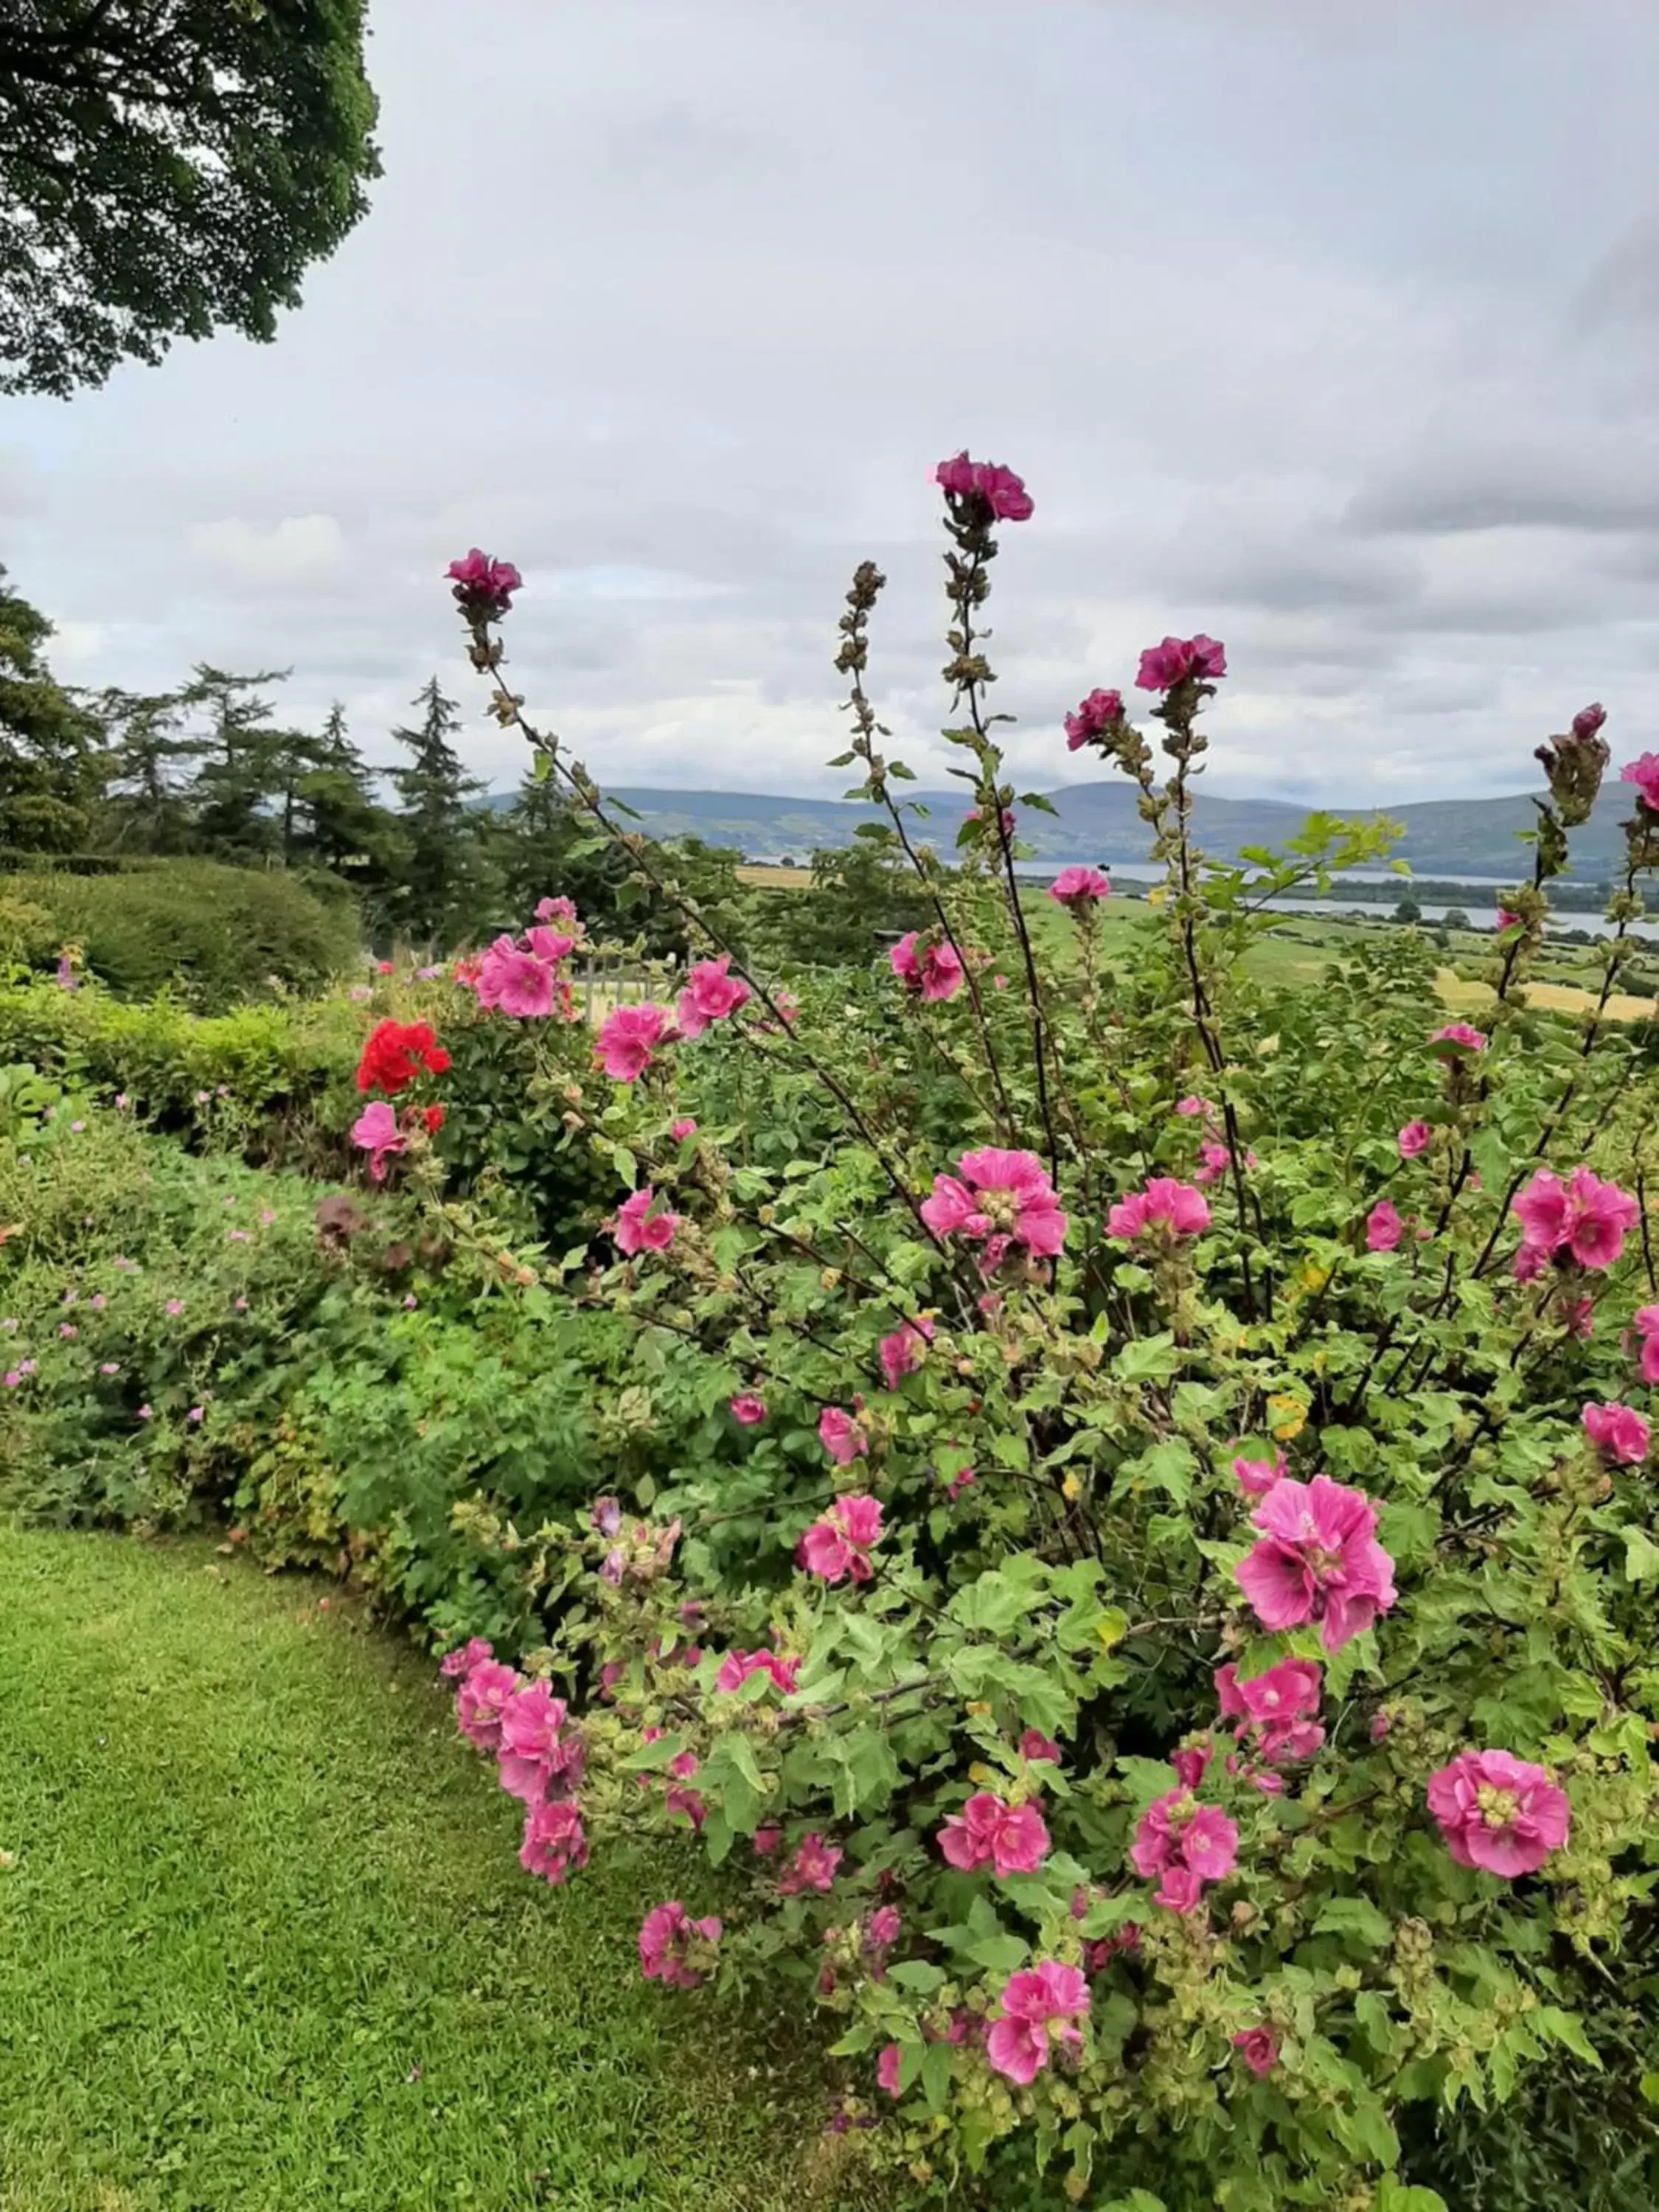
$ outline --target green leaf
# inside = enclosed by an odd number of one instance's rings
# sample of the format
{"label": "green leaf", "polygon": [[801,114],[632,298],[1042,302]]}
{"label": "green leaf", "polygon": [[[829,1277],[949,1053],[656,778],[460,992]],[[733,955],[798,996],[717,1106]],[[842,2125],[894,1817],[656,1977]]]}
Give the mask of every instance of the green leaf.
{"label": "green leaf", "polygon": [[1392,1942],[1395,1931],[1393,1923],[1369,1900],[1357,1897],[1339,1897],[1328,1899],[1314,1924],[1314,1934],[1332,1934],[1352,1937],[1363,1944],[1379,1948]]}
{"label": "green leaf", "polygon": [[924,1994],[930,1993],[941,1986],[947,1978],[945,1969],[929,1961],[913,1960],[902,1961],[887,1967],[887,1978],[899,1986],[915,1990]]}
{"label": "green leaf", "polygon": [[638,1172],[636,1158],[629,1149],[619,1144],[612,1146],[611,1159],[616,1174],[631,1190],[636,1183]]}
{"label": "green leaf", "polygon": [[1626,1552],[1624,1572],[1626,1581],[1638,1584],[1659,1578],[1659,1548],[1641,1528],[1628,1527],[1622,1531]]}

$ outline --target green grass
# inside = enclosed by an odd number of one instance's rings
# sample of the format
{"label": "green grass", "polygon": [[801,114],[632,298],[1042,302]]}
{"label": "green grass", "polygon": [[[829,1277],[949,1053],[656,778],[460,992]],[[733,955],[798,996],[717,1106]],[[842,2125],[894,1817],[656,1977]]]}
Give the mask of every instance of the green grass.
{"label": "green grass", "polygon": [[534,2205],[570,2212],[775,2212],[807,2204],[822,2106],[805,2105],[810,2054],[762,2062],[707,2003],[642,1984],[632,1944],[643,1907],[677,1892],[672,1869],[604,1860],[556,1893],[517,1868],[515,1808],[460,1745],[428,1668],[296,1580],[270,1581],[202,1543],[145,1547],[123,1538],[21,1534],[0,1524],[0,1846],[15,1862],[0,1873],[0,2204],[11,2212],[515,2212]]}

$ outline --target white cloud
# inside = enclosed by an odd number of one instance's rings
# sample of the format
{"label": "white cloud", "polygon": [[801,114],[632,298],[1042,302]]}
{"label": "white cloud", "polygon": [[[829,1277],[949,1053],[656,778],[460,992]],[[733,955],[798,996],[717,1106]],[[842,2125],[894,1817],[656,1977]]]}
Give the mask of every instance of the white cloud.
{"label": "white cloud", "polygon": [[238,517],[193,525],[187,532],[190,548],[204,567],[228,581],[280,589],[328,584],[340,574],[347,559],[346,538],[339,523],[329,514],[286,517],[264,531]]}

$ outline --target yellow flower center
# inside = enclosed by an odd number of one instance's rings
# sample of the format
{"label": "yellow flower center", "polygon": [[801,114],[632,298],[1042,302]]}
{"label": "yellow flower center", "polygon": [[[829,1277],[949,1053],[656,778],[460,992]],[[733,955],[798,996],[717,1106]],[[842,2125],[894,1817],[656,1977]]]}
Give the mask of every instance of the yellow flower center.
{"label": "yellow flower center", "polygon": [[1511,1824],[1518,1810],[1516,1799],[1512,1792],[1482,1784],[1478,1790],[1476,1802],[1485,1826],[1490,1829],[1501,1830]]}

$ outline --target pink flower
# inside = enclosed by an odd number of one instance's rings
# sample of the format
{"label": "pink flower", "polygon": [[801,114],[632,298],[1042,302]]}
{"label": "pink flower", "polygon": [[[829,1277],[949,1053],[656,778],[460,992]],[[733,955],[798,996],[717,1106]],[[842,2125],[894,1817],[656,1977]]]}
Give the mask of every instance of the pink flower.
{"label": "pink flower", "polygon": [[960,1812],[945,1821],[938,1837],[941,1852],[949,1863],[963,1871],[973,1871],[989,1863],[999,1878],[1036,1871],[1049,1849],[1049,1833],[1037,1808],[1032,1804],[1010,1805],[992,1792],[981,1791],[969,1798]]}
{"label": "pink flower", "polygon": [[703,960],[692,967],[676,1005],[679,1030],[687,1039],[699,1037],[711,1023],[727,1018],[752,996],[747,982],[729,975],[730,955],[714,960]]}
{"label": "pink flower", "polygon": [[901,2049],[896,2042],[885,2045],[878,2057],[876,2072],[877,2085],[890,2097],[896,2099],[900,2094]]}
{"label": "pink flower", "polygon": [[1121,693],[1115,690],[1096,689],[1087,695],[1074,712],[1066,716],[1064,725],[1068,750],[1075,751],[1105,732],[1109,727],[1123,718],[1123,703]]}
{"label": "pink flower", "polygon": [[552,1013],[557,997],[557,977],[550,960],[517,945],[513,939],[503,934],[490,945],[480,959],[475,988],[481,1008],[497,1010],[515,1019],[543,1018]]}
{"label": "pink flower", "polygon": [[587,1846],[579,1808],[570,1798],[532,1802],[528,1808],[519,1858],[522,1869],[555,1886],[561,1884],[571,1870],[578,1871],[587,1863]]}
{"label": "pink flower", "polygon": [[1637,787],[1639,805],[1648,811],[1659,812],[1659,754],[1646,752],[1620,769],[1620,781]]}
{"label": "pink flower", "polygon": [[1500,905],[1497,910],[1497,925],[1498,933],[1502,933],[1522,927],[1522,918]]}
{"label": "pink flower", "polygon": [[1596,736],[1607,720],[1607,711],[1599,702],[1577,712],[1571,725],[1572,736],[1583,740]]}
{"label": "pink flower", "polygon": [[1153,1802],[1139,1820],[1128,1855],[1136,1872],[1144,1879],[1161,1878],[1154,1901],[1182,1913],[1194,1910],[1200,1901],[1201,1885],[1224,1881],[1236,1864],[1237,1834],[1235,1824],[1215,1808],[1200,1806],[1188,1788],[1179,1787]]}
{"label": "pink flower", "polygon": [[642,1251],[659,1252],[668,1249],[682,1218],[671,1212],[651,1212],[657,1201],[653,1189],[648,1185],[631,1194],[607,1224],[620,1252],[629,1256]]}
{"label": "pink flower", "polygon": [[1112,1237],[1128,1242],[1152,1230],[1161,1230],[1170,1239],[1195,1236],[1208,1228],[1211,1218],[1207,1203],[1199,1191],[1172,1178],[1158,1177],[1150,1180],[1142,1192],[1129,1194],[1111,1207],[1106,1224]]}
{"label": "pink flower", "polygon": [[886,1386],[890,1391],[897,1389],[902,1378],[920,1367],[936,1331],[933,1321],[923,1315],[914,1323],[906,1321],[896,1331],[882,1339],[878,1350]]}
{"label": "pink flower", "polygon": [[811,1832],[802,1839],[787,1869],[780,1876],[777,1887],[781,1896],[807,1893],[827,1893],[832,1887],[836,1871],[844,1856],[840,1847],[828,1844],[817,1832]]}
{"label": "pink flower", "polygon": [[1592,1297],[1585,1296],[1574,1299],[1562,1299],[1555,1309],[1556,1318],[1565,1332],[1580,1340],[1588,1341],[1593,1337],[1595,1330],[1595,1304]]}
{"label": "pink flower", "polygon": [[1262,1538],[1235,1571],[1235,1578],[1264,1626],[1275,1632],[1319,1620],[1322,1648],[1334,1654],[1395,1604],[1392,1560],[1376,1539],[1376,1510],[1361,1492],[1338,1485],[1322,1474],[1307,1485],[1287,1476],[1274,1485],[1256,1507],[1251,1519]]}
{"label": "pink flower", "polygon": [[769,1856],[777,1848],[781,1838],[781,1829],[775,1825],[768,1825],[757,1828],[752,1838],[752,1849],[757,1856]]}
{"label": "pink flower", "polygon": [[1060,1763],[1061,1753],[1059,1744],[1035,1729],[1028,1729],[1022,1734],[1018,1747],[1021,1757],[1029,1762]]}
{"label": "pink flower", "polygon": [[1048,890],[1047,896],[1076,913],[1110,896],[1110,884],[1105,875],[1091,866],[1078,865],[1063,868]]}
{"label": "pink flower", "polygon": [[1455,1023],[1444,1026],[1432,1034],[1429,1042],[1431,1048],[1437,1046],[1449,1048],[1452,1052],[1465,1050],[1474,1053],[1483,1052],[1486,1048],[1488,1040],[1484,1034],[1465,1023]]}
{"label": "pink flower", "polygon": [[945,1001],[955,996],[963,980],[963,964],[951,945],[928,943],[917,949],[920,933],[912,931],[889,949],[889,961],[892,972],[909,990],[928,1001]]}
{"label": "pink flower", "polygon": [[817,1425],[819,1440],[833,1462],[838,1466],[846,1467],[867,1452],[867,1443],[863,1433],[851,1415],[841,1407],[830,1407],[824,1409]]}
{"label": "pink flower", "polygon": [[765,1674],[782,1696],[794,1693],[800,1662],[799,1658],[783,1658],[768,1650],[745,1653],[735,1651],[727,1655],[716,1676],[714,1688],[726,1694],[736,1692],[756,1674]]}
{"label": "pink flower", "polygon": [[[1200,1140],[1199,1146],[1199,1164],[1194,1170],[1194,1183],[1205,1186],[1212,1185],[1231,1172],[1235,1158],[1232,1149],[1212,1138],[1206,1137]],[[1246,1170],[1254,1170],[1257,1164],[1255,1154],[1247,1151],[1241,1164]]]}
{"label": "pink flower", "polygon": [[1247,1495],[1255,1498],[1265,1496],[1286,1473],[1286,1462],[1282,1450],[1276,1450],[1272,1462],[1236,1457],[1231,1463],[1231,1473]]}
{"label": "pink flower", "polygon": [[1146,690],[1167,692],[1187,679],[1215,679],[1226,675],[1224,647],[1203,634],[1184,641],[1167,635],[1158,646],[1142,650],[1137,676],[1137,688]]}
{"label": "pink flower", "polygon": [[378,1100],[367,1106],[351,1127],[353,1144],[370,1152],[370,1173],[376,1181],[383,1180],[386,1172],[386,1163],[387,1157],[407,1150],[407,1140],[398,1129],[394,1109],[385,1100]]}
{"label": "pink flower", "polygon": [[1573,1261],[1585,1268],[1600,1272],[1613,1265],[1621,1255],[1625,1237],[1641,1218],[1638,1201],[1580,1165],[1565,1185],[1547,1170],[1539,1171],[1513,1201],[1511,1210],[1522,1224],[1523,1249],[1540,1256],[1527,1262],[1524,1273],[1517,1258],[1517,1279],[1529,1279],[1541,1271],[1544,1260],[1565,1247]]}
{"label": "pink flower", "polygon": [[973,1468],[964,1468],[957,1472],[945,1482],[945,1496],[949,1503],[955,1504],[964,1490],[975,1485],[975,1476]]}
{"label": "pink flower", "polygon": [[511,1668],[489,1659],[473,1667],[462,1680],[457,1694],[456,1716],[459,1731],[481,1750],[495,1750],[501,1740],[502,1714],[508,1701],[521,1688],[520,1676]]}
{"label": "pink flower", "polygon": [[1620,1404],[1585,1405],[1582,1417],[1585,1436],[1603,1458],[1619,1465],[1640,1465],[1647,1457],[1650,1438],[1650,1424],[1640,1414]]}
{"label": "pink flower", "polygon": [[764,1421],[767,1411],[764,1401],[757,1393],[739,1393],[729,1401],[728,1410],[738,1423],[744,1426],[756,1425]]}
{"label": "pink flower", "polygon": [[1021,1245],[1032,1257],[1052,1257],[1062,1249],[1068,1224],[1041,1163],[1033,1153],[987,1147],[960,1156],[957,1176],[935,1176],[933,1192],[919,1208],[923,1223],[938,1237],[956,1235],[984,1246],[979,1262],[981,1273],[989,1276],[1002,1261],[1011,1243]]}
{"label": "pink flower", "polygon": [[1385,1199],[1378,1202],[1366,1219],[1366,1243],[1368,1250],[1376,1253],[1393,1252],[1400,1243],[1403,1231],[1403,1224],[1398,1212],[1390,1201]]}
{"label": "pink flower", "polygon": [[462,1677],[483,1662],[493,1658],[493,1647],[488,1640],[474,1637],[461,1647],[447,1654],[440,1664],[440,1674],[446,1679]]}
{"label": "pink flower", "polygon": [[1074,2047],[1081,2042],[1080,2030],[1073,2023],[1088,2014],[1090,2001],[1086,1982],[1079,1969],[1048,1960],[1031,1969],[1012,1974],[1001,1994],[1001,2016],[993,2025],[987,2040],[987,2059],[993,2069],[1020,2086],[1028,2086],[1048,2063],[1051,2039]]}
{"label": "pink flower", "polygon": [[599,1029],[595,1048],[596,1061],[614,1081],[634,1083],[651,1063],[654,1046],[665,1041],[671,1026],[667,1010],[653,1003],[616,1007]]}
{"label": "pink flower", "polygon": [[1232,2046],[1239,2051],[1244,2063],[1257,2079],[1264,2079],[1278,2063],[1279,2048],[1277,2039],[1273,2031],[1266,2027],[1259,2027],[1232,2037]]}
{"label": "pink flower", "polygon": [[797,1549],[797,1561],[804,1570],[833,1585],[850,1575],[854,1583],[868,1583],[874,1575],[868,1552],[882,1534],[882,1509],[878,1501],[866,1495],[836,1498],[826,1515],[804,1532]]}
{"label": "pink flower", "polygon": [[1465,1751],[1428,1779],[1427,1803],[1455,1863],[1510,1880],[1537,1871],[1552,1852],[1565,1844],[1571,1827],[1568,1799],[1541,1766],[1528,1764],[1505,1751]]}
{"label": "pink flower", "polygon": [[513,563],[494,560],[475,547],[463,558],[451,562],[446,573],[453,583],[454,598],[470,618],[500,617],[510,610],[512,594],[521,586],[522,578]]}
{"label": "pink flower", "polygon": [[1010,522],[1030,519],[1034,505],[1020,477],[1005,465],[971,462],[965,449],[952,459],[939,463],[934,473],[935,483],[953,500],[975,500],[988,507],[992,518]]}
{"label": "pink flower", "polygon": [[535,910],[536,920],[544,925],[561,921],[574,928],[578,926],[576,910],[573,901],[567,896],[545,896],[538,902]]}
{"label": "pink flower", "polygon": [[519,1688],[501,1706],[497,1747],[499,1780],[503,1790],[528,1804],[535,1804],[550,1794],[551,1783],[580,1761],[574,1740],[566,1744],[560,1736],[568,1711],[563,1701],[555,1697],[546,1681],[536,1680]]}
{"label": "pink flower", "polygon": [[1212,1121],[1217,1111],[1212,1102],[1197,1094],[1189,1094],[1179,1101],[1175,1109],[1176,1115],[1183,1118],[1201,1118],[1206,1121]]}
{"label": "pink flower", "polygon": [[1403,1126],[1398,1133],[1397,1142],[1399,1154],[1402,1160],[1418,1157],[1428,1148],[1432,1138],[1432,1130],[1430,1124],[1421,1120],[1415,1120]]}
{"label": "pink flower", "polygon": [[671,1139],[677,1144],[684,1141],[696,1133],[698,1125],[696,1120],[690,1117],[681,1117],[672,1123],[669,1133]]}
{"label": "pink flower", "polygon": [[667,1985],[690,1990],[699,1986],[707,1979],[707,1972],[694,1968],[688,1961],[693,1957],[702,1957],[720,1942],[723,1923],[713,1916],[693,1921],[677,1899],[659,1905],[647,1913],[638,1934],[638,1951],[643,1978],[659,1980]]}
{"label": "pink flower", "polygon": [[1170,1764],[1182,1788],[1194,1791],[1202,1782],[1212,1756],[1212,1751],[1207,1743],[1181,1747],[1170,1755]]}

